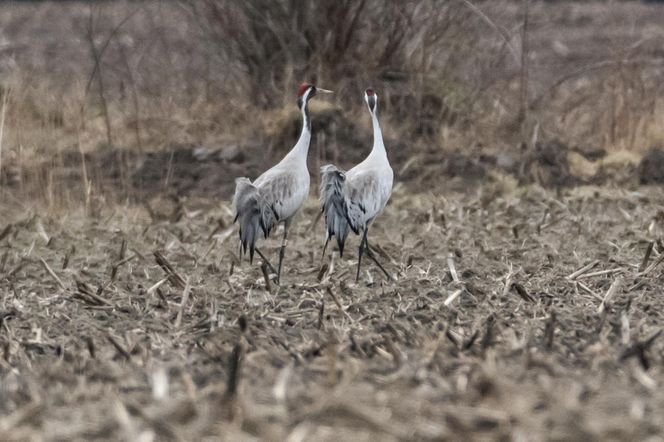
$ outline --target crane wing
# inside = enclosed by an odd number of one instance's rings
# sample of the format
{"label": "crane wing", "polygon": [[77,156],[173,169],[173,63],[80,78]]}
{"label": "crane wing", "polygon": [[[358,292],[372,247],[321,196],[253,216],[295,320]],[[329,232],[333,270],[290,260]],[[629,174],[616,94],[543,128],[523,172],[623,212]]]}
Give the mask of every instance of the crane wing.
{"label": "crane wing", "polygon": [[277,223],[289,214],[293,204],[292,197],[293,192],[292,177],[288,174],[273,174],[266,177],[262,176],[253,183],[249,179],[244,177],[236,179],[236,187],[233,202],[236,212],[234,222],[239,222],[240,228],[240,236],[243,252],[246,253],[249,249],[250,259],[252,262],[256,241],[262,237],[268,237]]}
{"label": "crane wing", "polygon": [[346,175],[334,165],[329,164],[321,167],[321,173],[320,196],[322,207],[322,211],[325,215],[326,229],[326,244],[332,236],[335,236],[339,247],[340,255],[343,255],[344,244],[349,232],[350,225],[349,225],[346,212],[346,205],[343,190],[346,179]]}
{"label": "crane wing", "polygon": [[357,233],[367,225],[384,207],[391,194],[391,181],[385,180],[381,180],[379,175],[370,171],[354,174],[349,177],[344,188],[344,194],[346,206],[346,215],[353,231]]}
{"label": "crane wing", "polygon": [[261,196],[263,200],[262,215],[262,219],[268,235],[278,222],[291,216],[296,211],[299,206],[301,198],[297,198],[299,189],[297,187],[296,178],[291,171],[285,171],[281,170],[271,174],[263,179],[259,178],[256,182]]}

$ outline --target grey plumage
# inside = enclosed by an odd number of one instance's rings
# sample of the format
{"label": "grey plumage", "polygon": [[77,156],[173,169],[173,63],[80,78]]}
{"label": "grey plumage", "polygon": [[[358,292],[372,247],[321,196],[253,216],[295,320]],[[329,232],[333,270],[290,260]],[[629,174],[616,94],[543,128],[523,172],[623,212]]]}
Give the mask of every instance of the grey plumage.
{"label": "grey plumage", "polygon": [[234,222],[239,222],[240,227],[239,232],[242,250],[244,254],[249,250],[250,262],[253,262],[256,241],[262,237],[268,237],[272,229],[277,222],[277,218],[270,207],[266,204],[266,200],[261,194],[260,189],[251,183],[249,179],[244,177],[236,179],[236,189],[233,201],[233,204],[236,210],[236,214]]}
{"label": "grey plumage", "polygon": [[[326,230],[326,240],[324,250],[332,236],[336,237],[337,244],[341,255],[343,257],[344,244],[349,232],[350,226],[347,216],[346,202],[344,196],[343,189],[346,178],[345,174],[333,165],[329,164],[321,167],[321,177],[320,192],[322,207],[321,209],[325,216]],[[357,233],[357,229],[353,230]]]}
{"label": "grey plumage", "polygon": [[278,164],[266,171],[253,182],[244,177],[236,179],[236,187],[233,203],[236,211],[235,222],[239,222],[240,250],[241,254],[248,252],[252,263],[255,250],[270,268],[274,269],[256,246],[256,242],[260,239],[268,237],[277,224],[284,222],[284,234],[279,254],[279,264],[276,270],[278,283],[279,282],[289,229],[292,219],[308,196],[310,181],[307,165],[307,156],[311,138],[310,125],[308,115],[308,100],[318,92],[327,93],[331,92],[306,83],[300,86],[298,93],[298,102],[303,118],[303,127],[300,137],[295,145],[290,151]]}
{"label": "grey plumage", "polygon": [[299,169],[287,161],[283,167],[276,167],[267,171],[252,183],[247,177],[236,178],[236,189],[233,204],[236,210],[235,221],[239,221],[241,246],[244,253],[249,251],[250,263],[253,259],[256,241],[260,239],[267,238],[279,222],[290,219],[297,210],[308,193],[308,172],[303,179]]}
{"label": "grey plumage", "polygon": [[358,252],[358,261],[356,282],[359,278],[362,256],[365,250],[367,254],[390,279],[391,277],[374,256],[368,241],[368,231],[377,215],[383,210],[391,195],[393,180],[393,172],[389,163],[377,117],[377,96],[372,89],[366,89],[365,98],[371,116],[374,133],[374,142],[372,150],[365,160],[346,172],[341,171],[333,165],[326,165],[321,168],[321,183],[320,192],[323,212],[325,216],[326,230],[326,238],[323,255],[332,236],[336,237],[340,253],[343,254],[344,244],[350,230],[362,236]]}

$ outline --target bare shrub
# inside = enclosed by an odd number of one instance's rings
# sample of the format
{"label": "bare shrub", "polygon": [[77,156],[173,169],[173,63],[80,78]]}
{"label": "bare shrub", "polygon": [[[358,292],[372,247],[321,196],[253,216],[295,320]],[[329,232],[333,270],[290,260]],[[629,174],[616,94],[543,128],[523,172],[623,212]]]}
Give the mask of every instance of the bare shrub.
{"label": "bare shrub", "polygon": [[426,85],[426,89],[418,98],[433,93],[441,97],[452,91],[444,89],[455,79],[455,68],[477,48],[474,42],[479,40],[474,24],[477,20],[472,12],[455,2],[419,1],[387,2],[376,0],[327,0],[312,2],[297,0],[252,0],[241,2],[226,0],[208,0],[184,3],[187,9],[201,26],[205,38],[216,58],[227,64],[234,76],[233,86],[240,84],[244,93],[260,106],[274,105],[273,97],[293,88],[294,84],[306,79],[332,85],[343,97],[354,96],[367,85],[377,82],[400,82],[409,93]]}
{"label": "bare shrub", "polygon": [[[217,57],[228,62],[246,92],[256,104],[267,106],[277,90],[281,92],[284,87],[307,77],[322,83],[331,83],[334,78],[335,87],[339,87],[338,81],[359,76],[357,72],[366,72],[381,64],[385,67],[402,65],[401,53],[412,12],[411,2],[382,2],[363,0],[356,2],[351,0],[310,2],[294,0],[273,1],[267,0],[251,0],[244,2],[206,0],[201,2],[186,3],[201,24]],[[377,38],[367,38],[367,34],[377,37],[373,32],[361,32],[371,26],[370,17],[381,17],[382,34]]]}

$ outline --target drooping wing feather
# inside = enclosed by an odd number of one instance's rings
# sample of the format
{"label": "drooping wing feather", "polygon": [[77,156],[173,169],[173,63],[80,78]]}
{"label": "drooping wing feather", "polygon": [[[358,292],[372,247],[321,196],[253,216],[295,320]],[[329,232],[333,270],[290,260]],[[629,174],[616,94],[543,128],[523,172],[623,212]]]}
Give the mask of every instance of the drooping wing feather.
{"label": "drooping wing feather", "polygon": [[269,174],[265,174],[257,179],[255,183],[263,200],[263,204],[261,216],[268,235],[278,222],[290,218],[297,211],[308,194],[308,173],[306,177],[306,184],[298,183],[297,175],[294,170],[284,169],[272,169]]}
{"label": "drooping wing feather", "polygon": [[267,238],[278,223],[291,217],[297,211],[308,194],[309,186],[309,174],[299,180],[297,171],[286,168],[273,168],[267,171],[252,183],[248,178],[236,178],[236,189],[233,201],[236,211],[235,221],[239,221],[240,227],[240,238],[244,253],[248,248],[251,262],[253,258],[256,241],[263,237]]}
{"label": "drooping wing feather", "polygon": [[343,189],[346,178],[345,174],[333,165],[329,164],[321,167],[320,197],[326,224],[326,244],[332,236],[336,237],[337,242],[341,256],[343,256],[344,244],[349,232],[349,225],[347,217],[345,200],[343,192]]}
{"label": "drooping wing feather", "polygon": [[262,221],[261,213],[263,204],[257,187],[247,178],[236,178],[236,188],[233,200],[233,205],[236,211],[234,222],[239,222],[240,229],[239,233],[243,254],[249,250],[250,261],[253,262],[253,258],[256,242],[261,232],[260,233],[259,228],[266,237],[266,231]]}

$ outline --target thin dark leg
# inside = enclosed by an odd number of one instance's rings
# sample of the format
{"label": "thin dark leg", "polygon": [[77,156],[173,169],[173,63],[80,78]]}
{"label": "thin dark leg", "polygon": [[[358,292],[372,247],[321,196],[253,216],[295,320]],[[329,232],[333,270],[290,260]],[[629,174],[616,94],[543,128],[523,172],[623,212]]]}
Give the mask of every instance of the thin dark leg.
{"label": "thin dark leg", "polygon": [[375,256],[368,243],[368,238],[367,240],[365,236],[365,245],[367,253],[367,256],[376,264],[389,280],[393,280],[393,278],[384,268],[380,263]]}
{"label": "thin dark leg", "polygon": [[359,280],[360,271],[363,252],[367,238],[367,229],[364,229],[362,239],[359,247],[358,256],[358,263],[356,277],[356,282],[360,281]]}
{"label": "thin dark leg", "polygon": [[255,248],[255,251],[260,257],[270,270],[272,273],[277,274],[277,272],[276,270],[267,259],[263,254],[258,248]]}
{"label": "thin dark leg", "polygon": [[277,275],[277,283],[280,284],[280,279],[283,261],[288,240],[288,233],[290,222],[286,221],[284,225],[284,233],[280,250],[279,255],[279,259]]}
{"label": "thin dark leg", "polygon": [[324,260],[325,258],[326,249],[330,238],[328,237],[325,242],[321,257],[321,264]]}

